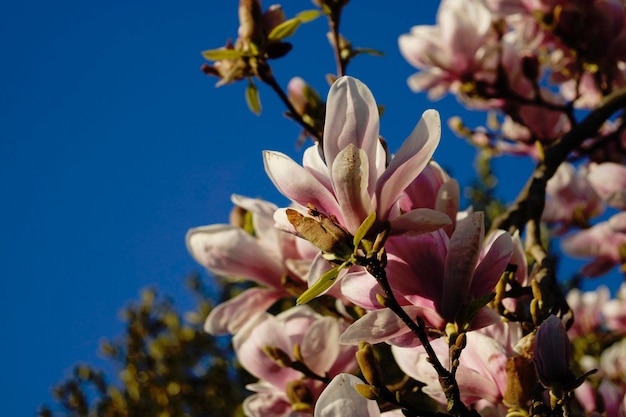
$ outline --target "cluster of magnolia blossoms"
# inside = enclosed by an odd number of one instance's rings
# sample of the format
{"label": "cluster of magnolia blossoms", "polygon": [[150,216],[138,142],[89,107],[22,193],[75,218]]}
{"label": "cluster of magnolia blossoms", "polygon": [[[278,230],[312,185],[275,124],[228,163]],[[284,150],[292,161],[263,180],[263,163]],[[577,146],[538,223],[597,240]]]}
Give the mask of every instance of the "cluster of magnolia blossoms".
{"label": "cluster of magnolia blossoms", "polygon": [[[490,128],[469,129],[457,118],[450,124],[479,147],[494,152],[528,156],[540,162],[548,149],[581,126],[578,117],[603,105],[607,98],[626,93],[626,12],[624,2],[613,0],[443,0],[438,11],[437,24],[416,26],[399,38],[400,51],[409,63],[421,71],[408,79],[411,90],[427,92],[432,99],[449,92],[456,95],[466,106],[498,112],[499,119],[490,121]],[[626,266],[626,237],[623,211],[626,207],[626,143],[624,120],[622,116],[607,122],[594,133],[577,140],[568,153],[574,163],[562,164],[547,188],[547,206],[542,219],[551,225],[555,236],[573,232],[562,241],[562,250],[571,256],[593,258],[581,272],[584,276],[594,277],[604,274],[616,266]],[[599,221],[607,206],[614,210]]]}
{"label": "cluster of magnolia blossoms", "polygon": [[[439,408],[461,416],[473,409],[484,415],[505,415],[543,399],[544,413],[570,406],[571,393],[601,397],[606,391],[586,382],[583,373],[569,365],[570,342],[563,321],[548,312],[539,313],[541,300],[528,301],[531,277],[519,235],[498,231],[485,235],[482,212],[459,211],[459,186],[431,159],[440,138],[440,119],[436,111],[426,111],[397,153],[391,159],[379,141],[379,117],[376,103],[368,87],[352,77],[340,77],[331,87],[327,101],[324,141],[305,150],[302,166],[280,152],[264,152],[265,170],[278,189],[294,203],[282,210],[265,201],[234,196],[233,201],[245,214],[245,222],[194,228],[187,233],[187,245],[194,258],[214,274],[248,280],[258,284],[212,309],[204,327],[211,334],[231,334],[239,362],[259,381],[247,387],[254,393],[242,404],[248,417],[287,416],[329,416],[432,415]],[[503,312],[523,314],[530,306],[535,324],[501,320]],[[391,382],[382,370],[386,362],[394,361],[407,378]],[[372,350],[380,343],[391,345],[391,357],[381,358]],[[607,398],[584,409],[589,412],[609,410]],[[611,385],[612,393],[624,394],[625,382]],[[624,405],[619,400],[613,409],[624,415]],[[522,291],[516,298],[502,295],[515,289]]]}

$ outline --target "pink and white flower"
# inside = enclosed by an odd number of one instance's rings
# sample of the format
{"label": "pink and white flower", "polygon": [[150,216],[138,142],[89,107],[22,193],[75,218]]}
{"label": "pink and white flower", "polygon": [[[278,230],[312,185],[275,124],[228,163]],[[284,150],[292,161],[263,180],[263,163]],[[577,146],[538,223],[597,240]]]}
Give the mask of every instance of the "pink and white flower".
{"label": "pink and white flower", "polygon": [[253,199],[234,195],[233,202],[251,213],[256,238],[239,227],[225,224],[218,224],[194,228],[189,230],[186,237],[187,248],[196,261],[216,275],[249,280],[260,285],[246,290],[237,296],[213,308],[205,323],[205,330],[214,335],[236,332],[241,326],[255,315],[265,311],[279,299],[292,296],[285,287],[284,277],[290,277],[295,284],[304,287],[304,281],[311,262],[317,251],[309,243],[274,228],[273,214],[277,208],[274,204],[258,199]]}
{"label": "pink and white flower", "polygon": [[[265,169],[270,178],[282,194],[304,207],[313,207],[321,213],[334,216],[345,229],[353,234],[368,215],[375,212],[379,223],[386,220],[399,221],[412,223],[416,231],[429,232],[450,223],[448,216],[435,210],[421,208],[400,214],[398,202],[405,188],[419,175],[429,162],[439,142],[440,132],[440,121],[438,113],[433,110],[426,111],[415,128],[390,163],[386,167],[386,152],[379,140],[379,117],[377,105],[369,89],[359,80],[346,76],[338,79],[332,86],[328,95],[324,132],[323,147],[313,146],[305,151],[302,167],[282,152],[264,151]],[[284,216],[278,213],[276,219],[280,226],[288,230],[293,229]]]}

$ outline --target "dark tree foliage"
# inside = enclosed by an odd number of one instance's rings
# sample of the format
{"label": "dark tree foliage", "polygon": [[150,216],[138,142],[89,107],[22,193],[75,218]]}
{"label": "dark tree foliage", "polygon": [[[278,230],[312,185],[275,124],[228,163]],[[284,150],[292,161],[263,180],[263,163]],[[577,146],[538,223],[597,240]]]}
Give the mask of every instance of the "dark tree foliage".
{"label": "dark tree foliage", "polygon": [[[190,288],[199,297],[196,311],[188,313],[183,317],[171,300],[158,294],[156,290],[150,289],[143,290],[139,301],[130,304],[122,313],[126,332],[117,339],[103,343],[101,352],[111,363],[110,372],[118,371],[117,378],[95,369],[88,365],[77,365],[69,378],[53,388],[53,394],[58,403],[51,407],[43,406],[39,412],[39,417],[185,417],[242,416],[240,405],[245,397],[245,384],[253,381],[251,377],[236,366],[232,349],[228,340],[221,340],[207,334],[202,329],[203,322],[210,309],[209,297],[199,277],[195,276],[189,279]],[[238,289],[236,284],[223,286],[221,298],[230,298]]]}

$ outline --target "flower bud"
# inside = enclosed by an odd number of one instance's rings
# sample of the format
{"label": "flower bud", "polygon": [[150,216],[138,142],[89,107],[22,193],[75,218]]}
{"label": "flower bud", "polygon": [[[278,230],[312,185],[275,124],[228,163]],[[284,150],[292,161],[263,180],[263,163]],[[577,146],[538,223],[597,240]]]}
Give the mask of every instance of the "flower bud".
{"label": "flower bud", "polygon": [[382,371],[374,353],[372,346],[366,342],[361,342],[359,345],[359,349],[356,354],[356,359],[362,372],[363,376],[368,383],[375,386],[384,386]]}
{"label": "flower bud", "polygon": [[550,315],[539,327],[536,334],[534,346],[534,361],[540,382],[546,387],[562,386],[566,385],[574,379],[570,367],[570,342],[565,327],[560,319],[554,315]]}

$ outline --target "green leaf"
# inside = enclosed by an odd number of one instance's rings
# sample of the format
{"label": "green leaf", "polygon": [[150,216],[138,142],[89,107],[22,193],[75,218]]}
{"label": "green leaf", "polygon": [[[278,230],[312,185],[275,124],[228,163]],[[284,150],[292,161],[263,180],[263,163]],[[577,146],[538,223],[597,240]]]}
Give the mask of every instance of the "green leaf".
{"label": "green leaf", "polygon": [[299,296],[296,302],[298,304],[304,304],[310,301],[323,293],[333,285],[338,276],[340,270],[349,264],[346,261],[345,263],[330,270],[325,273],[309,288],[303,293]]}
{"label": "green leaf", "polygon": [[376,220],[376,213],[374,212],[369,215],[366,218],[359,227],[356,232],[353,238],[353,244],[356,251],[361,241],[366,235],[374,224]]}
{"label": "green leaf", "polygon": [[237,59],[243,57],[248,54],[244,51],[233,49],[225,49],[221,48],[219,49],[207,50],[202,52],[203,57],[208,60],[214,61],[225,60],[232,60]]}
{"label": "green leaf", "polygon": [[261,113],[262,108],[257,87],[251,80],[246,90],[246,101],[250,110],[255,114],[258,115]]}
{"label": "green leaf", "polygon": [[299,18],[294,18],[286,21],[280,24],[273,28],[271,32],[269,33],[268,38],[271,41],[278,41],[293,35],[302,22]]}
{"label": "green leaf", "polygon": [[312,9],[313,10],[309,10],[303,11],[297,14],[296,17],[298,19],[303,23],[307,23],[316,19],[323,14],[320,10]]}

